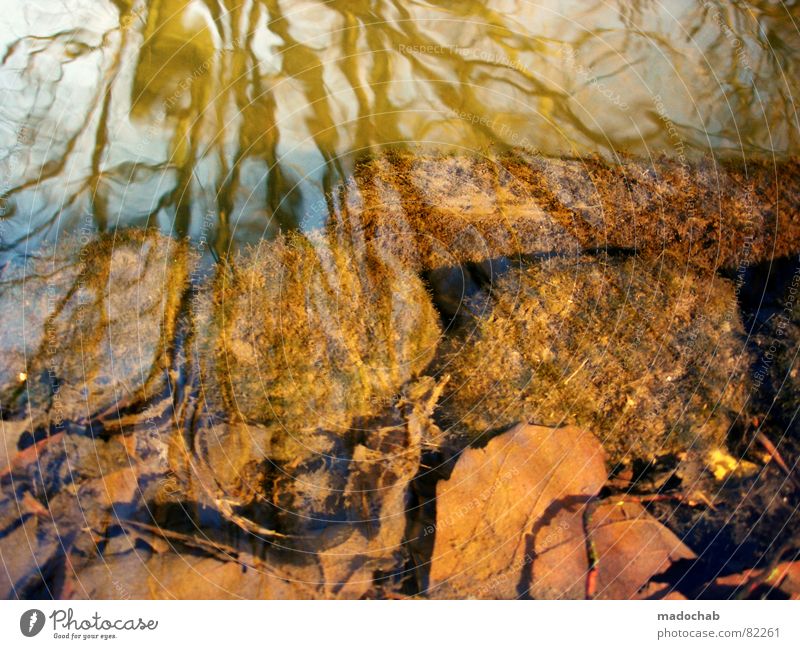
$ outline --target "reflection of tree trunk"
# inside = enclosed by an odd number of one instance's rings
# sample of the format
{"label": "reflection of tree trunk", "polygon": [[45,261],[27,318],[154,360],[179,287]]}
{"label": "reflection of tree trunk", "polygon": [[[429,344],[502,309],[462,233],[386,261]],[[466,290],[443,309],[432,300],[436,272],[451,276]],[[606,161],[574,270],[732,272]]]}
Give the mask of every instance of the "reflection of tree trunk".
{"label": "reflection of tree trunk", "polygon": [[348,210],[330,226],[338,236],[373,239],[421,269],[518,254],[573,253],[581,250],[620,249],[653,256],[666,255],[676,263],[707,269],[730,268],[800,251],[800,162],[793,160],[774,163],[749,161],[746,168],[737,164],[705,161],[687,166],[665,160],[653,163],[628,158],[612,165],[598,159],[553,159],[512,152],[495,159],[419,155],[395,153],[360,164],[356,171],[357,192],[350,192]]}

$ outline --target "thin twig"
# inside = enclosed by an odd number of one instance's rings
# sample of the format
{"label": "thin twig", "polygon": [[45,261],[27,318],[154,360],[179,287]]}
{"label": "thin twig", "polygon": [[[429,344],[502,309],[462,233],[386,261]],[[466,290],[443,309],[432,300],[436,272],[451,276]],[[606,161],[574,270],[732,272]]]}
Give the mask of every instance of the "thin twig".
{"label": "thin twig", "polygon": [[787,464],[776,447],[767,436],[760,431],[756,435],[756,439],[760,442],[770,456],[794,484],[796,486],[800,489],[800,482],[793,474],[792,470]]}

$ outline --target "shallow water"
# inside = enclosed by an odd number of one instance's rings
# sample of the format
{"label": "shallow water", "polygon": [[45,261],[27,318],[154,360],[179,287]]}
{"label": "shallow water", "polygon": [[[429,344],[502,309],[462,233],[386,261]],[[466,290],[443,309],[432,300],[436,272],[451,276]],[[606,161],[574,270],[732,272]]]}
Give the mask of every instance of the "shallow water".
{"label": "shallow water", "polygon": [[341,1],[64,0],[0,1],[0,189],[3,195],[2,255],[21,253],[78,231],[82,235],[123,226],[156,225],[167,233],[191,235],[199,247],[219,252],[273,235],[279,228],[311,228],[324,222],[333,208],[326,192],[350,175],[354,159],[388,145],[485,153],[511,146],[532,148],[547,154],[629,153],[682,159],[708,154],[726,157],[788,155],[798,153],[798,120],[793,98],[798,88],[799,9],[796,2],[610,1],[606,2],[520,1],[477,2]]}
{"label": "shallow water", "polygon": [[[527,420],[553,427],[568,422],[594,433],[619,471],[612,489],[654,492],[666,483],[716,494],[720,512],[662,509],[660,521],[692,544],[702,585],[724,570],[751,569],[797,532],[796,492],[772,461],[722,487],[702,465],[707,450],[736,464],[725,448],[755,460],[749,421],[759,422],[791,463],[798,455],[796,347],[800,324],[794,293],[800,225],[800,161],[800,140],[796,107],[800,35],[797,2],[616,1],[468,2],[253,0],[0,0],[0,441],[0,564],[0,595],[123,598],[208,595],[353,597],[424,593],[433,579],[436,547],[471,504],[451,516],[436,494],[464,447]],[[174,565],[188,559],[215,576],[217,592]],[[261,245],[229,264],[212,262],[255,242]],[[275,235],[286,230],[310,231],[328,223],[327,236]],[[538,430],[574,450],[559,427]],[[151,570],[175,580],[153,592]],[[526,576],[502,596],[528,595]],[[254,583],[266,565],[283,577]],[[640,475],[621,467],[645,461],[651,467]],[[513,577],[531,571],[511,561]],[[607,473],[598,461],[598,490]]]}

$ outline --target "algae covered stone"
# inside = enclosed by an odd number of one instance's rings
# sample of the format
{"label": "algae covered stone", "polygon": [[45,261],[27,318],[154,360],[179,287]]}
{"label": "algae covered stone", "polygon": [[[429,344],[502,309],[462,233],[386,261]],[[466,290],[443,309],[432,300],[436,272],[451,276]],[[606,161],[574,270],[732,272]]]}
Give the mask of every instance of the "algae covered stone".
{"label": "algae covered stone", "polygon": [[370,249],[334,243],[323,238],[292,233],[267,242],[221,268],[205,300],[201,298],[198,310],[198,336],[205,398],[214,410],[245,421],[279,425],[290,435],[306,431],[325,430],[337,433],[347,429],[355,418],[368,416],[386,406],[407,382],[423,371],[433,357],[440,334],[439,319],[426,288],[416,275],[392,257]]}
{"label": "algae covered stone", "polygon": [[745,375],[749,361],[742,353],[744,339],[732,284],[712,275],[702,276],[635,258],[613,258],[600,255],[571,258],[556,257],[510,270],[490,291],[473,301],[471,318],[447,344],[439,359],[439,370],[453,375],[439,407],[451,431],[476,438],[521,420],[552,426],[575,424],[597,433],[613,460],[644,458],[722,445],[730,428],[736,424],[745,403]]}
{"label": "algae covered stone", "polygon": [[188,281],[190,260],[187,245],[152,231],[130,231],[105,234],[82,245],[72,239],[59,244],[60,253],[39,255],[10,266],[0,285],[0,341],[4,359],[0,381],[0,398],[5,416],[31,415],[33,425],[61,426],[65,421],[82,421],[107,412],[144,403],[165,390],[181,299]]}

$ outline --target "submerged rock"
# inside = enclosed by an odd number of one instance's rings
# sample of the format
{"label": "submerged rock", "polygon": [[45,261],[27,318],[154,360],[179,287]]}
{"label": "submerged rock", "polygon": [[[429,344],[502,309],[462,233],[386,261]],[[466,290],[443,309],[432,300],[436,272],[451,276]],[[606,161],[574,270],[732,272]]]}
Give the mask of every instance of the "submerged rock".
{"label": "submerged rock", "polygon": [[188,280],[190,260],[187,245],[151,231],[124,231],[102,236],[82,246],[65,244],[55,256],[36,258],[10,268],[0,284],[0,345],[4,358],[0,374],[0,403],[5,417],[30,415],[34,427],[41,425],[59,428],[66,421],[85,421],[107,411],[121,411],[160,394],[166,385],[170,351],[173,346],[180,302]]}
{"label": "submerged rock", "polygon": [[[173,471],[192,498],[209,501],[247,531],[267,536],[273,530],[306,536],[315,547],[340,543],[339,531],[352,532],[353,524],[379,529],[388,486],[402,474],[408,482],[417,471],[420,431],[409,435],[405,417],[397,408],[433,358],[441,333],[438,315],[422,279],[391,257],[377,255],[373,250],[333,244],[321,238],[293,233],[263,244],[220,268],[214,282],[197,297],[194,348],[199,364],[202,417],[190,449],[178,438]],[[393,507],[402,509],[402,496]]]}
{"label": "submerged rock", "polygon": [[626,249],[644,256],[670,258],[672,262],[702,270],[735,267],[798,252],[800,244],[800,160],[748,160],[745,166],[739,161],[703,159],[691,164],[668,158],[646,160],[618,155],[613,163],[598,157],[574,158],[545,157],[517,149],[498,155],[431,155],[408,151],[392,151],[360,162],[349,185],[342,191],[344,206],[333,215],[328,229],[340,238],[369,242],[389,250],[416,268],[429,269],[522,254],[577,254],[583,251]]}
{"label": "submerged rock", "polygon": [[193,436],[192,447],[178,448],[184,437],[176,435],[168,488],[160,494],[158,501],[195,502],[219,511],[223,518],[249,533],[285,548],[317,553],[339,547],[339,554],[349,555],[365,569],[375,559],[374,567],[396,568],[401,553],[409,485],[419,471],[422,448],[435,427],[430,416],[441,389],[429,376],[408,384],[394,404],[345,435],[324,431],[296,433],[274,426],[236,422],[214,423],[202,421]]}
{"label": "submerged rock", "polygon": [[596,433],[613,460],[678,453],[721,445],[740,415],[746,400],[745,377],[750,359],[742,353],[744,339],[732,285],[725,280],[630,258],[586,257],[554,258],[509,271],[490,291],[472,301],[472,316],[454,338],[448,340],[438,361],[439,370],[453,375],[439,407],[452,433],[463,433],[472,439],[522,420],[550,426],[574,424]]}
{"label": "submerged rock", "polygon": [[332,244],[321,239],[291,234],[265,244],[220,271],[204,302],[200,302],[197,331],[204,392],[211,409],[245,421],[277,425],[292,434],[322,430],[337,432],[348,430],[354,418],[370,416],[391,402],[404,384],[423,371],[433,357],[440,334],[439,320],[427,290],[419,277],[392,257],[378,255],[372,250]]}

